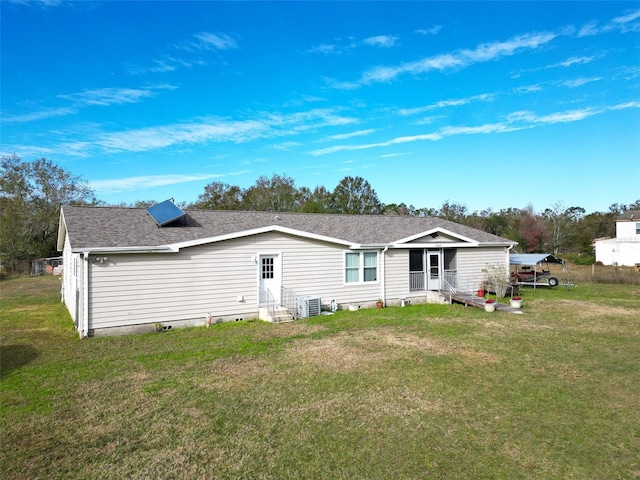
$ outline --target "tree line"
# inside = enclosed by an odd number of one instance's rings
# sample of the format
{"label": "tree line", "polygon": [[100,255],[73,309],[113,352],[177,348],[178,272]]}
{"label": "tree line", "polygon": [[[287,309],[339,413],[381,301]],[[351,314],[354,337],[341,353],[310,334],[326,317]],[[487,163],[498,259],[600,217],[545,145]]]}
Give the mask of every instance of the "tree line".
{"label": "tree line", "polygon": [[[629,205],[613,203],[606,212],[587,213],[584,208],[577,206],[565,207],[560,201],[541,212],[536,212],[531,204],[521,208],[512,207],[499,210],[469,211],[465,205],[445,201],[440,207],[416,207],[402,203],[383,204],[368,181],[361,177],[345,176],[332,191],[323,186],[312,188],[296,186],[294,179],[286,175],[275,174],[270,177],[260,176],[252,186],[245,188],[222,182],[214,182],[207,185],[194,203],[179,202],[183,209],[245,210],[282,212],[427,216],[436,216],[519,242],[516,250],[523,252],[573,253],[575,259],[585,263],[593,263],[593,242],[595,238],[615,236],[615,218],[628,210],[640,210],[640,199]],[[81,205],[109,206],[97,198],[87,181],[61,168],[45,158],[24,162],[15,154],[2,157],[0,163],[0,262],[4,271],[15,272],[33,259],[58,255],[56,245],[60,205]],[[151,200],[140,200],[131,204],[123,203],[110,206],[120,206],[145,208],[158,202]]]}

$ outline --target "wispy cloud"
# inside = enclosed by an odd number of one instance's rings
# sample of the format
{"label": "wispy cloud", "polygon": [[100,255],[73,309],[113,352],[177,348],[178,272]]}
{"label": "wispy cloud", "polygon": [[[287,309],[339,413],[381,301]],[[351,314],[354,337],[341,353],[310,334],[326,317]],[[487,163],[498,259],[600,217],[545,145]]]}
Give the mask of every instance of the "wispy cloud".
{"label": "wispy cloud", "polygon": [[359,40],[352,37],[344,38],[337,38],[329,43],[323,43],[307,50],[307,53],[329,55],[337,55],[349,53],[362,46],[389,48],[397,45],[399,41],[399,35],[380,35],[369,37]]}
{"label": "wispy cloud", "polygon": [[214,48],[218,50],[225,50],[238,48],[238,44],[235,38],[228,34],[224,33],[216,33],[202,32],[195,35],[194,36],[200,43],[199,47],[207,49]]}
{"label": "wispy cloud", "polygon": [[569,80],[568,80],[561,82],[564,85],[570,88],[574,88],[579,87],[588,83],[590,83],[602,80],[602,77],[594,77],[586,78],[582,77],[584,78],[580,78]]}
{"label": "wispy cloud", "polygon": [[375,36],[363,39],[363,44],[376,47],[381,47],[388,48],[392,47],[396,45],[399,39],[398,35],[378,35],[380,36]]}
{"label": "wispy cloud", "polygon": [[189,175],[179,174],[168,174],[165,175],[138,176],[118,179],[96,180],[90,180],[89,182],[92,189],[99,193],[105,194],[120,193],[120,192],[142,190],[162,186],[172,185],[198,181],[204,181],[226,176],[222,174],[193,174]]}
{"label": "wispy cloud", "polygon": [[512,78],[518,78],[524,73],[528,73],[541,71],[550,69],[561,68],[566,68],[570,67],[574,65],[586,64],[591,62],[597,58],[596,56],[573,56],[562,61],[555,63],[534,68],[522,70],[517,73],[512,74]]}
{"label": "wispy cloud", "polygon": [[550,42],[557,37],[557,33],[547,32],[542,32],[515,36],[505,41],[501,41],[481,44],[474,49],[465,49],[430,57],[415,61],[389,66],[378,66],[365,71],[356,82],[334,82],[333,87],[339,89],[354,89],[366,85],[377,83],[389,82],[402,75],[417,75],[433,71],[444,71],[454,69],[460,69],[476,63],[486,62],[512,55],[519,51],[536,49]]}
{"label": "wispy cloud", "polygon": [[606,24],[599,26],[597,22],[590,22],[581,27],[577,33],[578,37],[591,36],[612,31],[617,31],[624,33],[640,31],[640,9],[629,11],[623,15],[614,18]]}
{"label": "wispy cloud", "polygon": [[256,119],[232,120],[209,117],[187,122],[121,131],[101,133],[81,141],[66,142],[47,148],[51,151],[69,156],[87,157],[97,153],[142,152],[180,145],[201,144],[220,142],[242,143],[260,139],[277,138],[295,135],[305,131],[326,127],[347,125],[358,123],[355,118],[343,116],[330,109],[313,109],[313,110],[284,115],[276,113],[261,113],[256,115]]}
{"label": "wispy cloud", "polygon": [[76,109],[65,107],[62,108],[48,109],[28,113],[19,115],[2,114],[2,123],[19,123],[36,121],[49,118],[69,115],[77,112]]}
{"label": "wispy cloud", "polygon": [[379,156],[381,159],[397,157],[402,156],[410,155],[413,153],[411,152],[407,152],[403,153],[398,153],[384,154]]}
{"label": "wispy cloud", "polygon": [[345,151],[356,151],[384,147],[421,141],[437,141],[447,137],[462,135],[489,134],[504,133],[533,128],[540,125],[548,125],[580,121],[595,115],[602,114],[610,111],[640,108],[640,101],[632,101],[605,107],[579,109],[553,113],[545,115],[538,115],[530,111],[520,111],[514,112],[506,117],[505,121],[474,126],[446,126],[434,132],[409,136],[396,137],[387,141],[365,144],[338,145],[321,149],[314,150],[307,152],[313,156],[320,156]]}
{"label": "wispy cloud", "polygon": [[302,145],[300,142],[290,141],[288,142],[284,142],[277,144],[275,144],[270,147],[274,149],[274,150],[283,151],[289,151]]}
{"label": "wispy cloud", "polygon": [[561,62],[547,66],[544,68],[567,67],[577,64],[584,64],[592,62],[595,58],[595,56],[583,56],[579,57],[573,56]]}
{"label": "wispy cloud", "polygon": [[346,48],[337,44],[333,43],[333,44],[324,43],[319,45],[318,45],[307,50],[308,53],[315,53],[327,55],[331,55],[343,53],[346,49]]}
{"label": "wispy cloud", "polygon": [[10,3],[20,5],[42,7],[55,7],[71,3],[69,1],[59,0],[10,0]]}
{"label": "wispy cloud", "polygon": [[543,90],[543,88],[540,84],[536,84],[534,85],[530,85],[518,87],[517,86],[514,90],[518,93],[531,93]]}
{"label": "wispy cloud", "polygon": [[377,130],[373,129],[367,129],[365,130],[361,130],[347,133],[343,134],[338,134],[330,136],[329,138],[333,140],[342,140],[355,137],[361,136],[365,136],[375,132]]}
{"label": "wispy cloud", "polygon": [[440,32],[440,31],[442,27],[441,25],[436,25],[432,27],[425,29],[418,29],[413,32],[422,35],[435,35]]}
{"label": "wispy cloud", "polygon": [[478,101],[492,101],[496,96],[492,94],[482,94],[458,99],[453,99],[443,100],[426,106],[407,109],[401,109],[397,112],[403,116],[409,116],[419,114],[436,109],[466,105],[467,104]]}
{"label": "wispy cloud", "polygon": [[76,107],[99,106],[106,106],[130,103],[136,103],[145,98],[155,96],[158,90],[172,90],[178,87],[164,84],[143,88],[106,88],[87,90],[80,92],[69,94],[58,95],[59,98],[71,101]]}
{"label": "wispy cloud", "polygon": [[180,41],[166,47],[164,52],[157,58],[152,60],[150,65],[145,66],[128,64],[125,67],[127,72],[132,75],[138,75],[150,73],[160,73],[174,71],[181,67],[191,68],[208,64],[208,59],[205,55],[205,52],[215,51],[220,52],[239,48],[238,35],[221,32],[214,33],[210,32],[200,32],[192,35],[189,39]]}
{"label": "wispy cloud", "polygon": [[178,88],[174,86],[166,84],[161,84],[140,88],[114,88],[110,87],[90,90],[68,94],[63,94],[57,95],[57,98],[70,102],[72,106],[55,108],[46,108],[36,111],[20,114],[3,114],[2,119],[2,123],[23,123],[37,121],[49,118],[64,116],[75,114],[82,108],[93,106],[107,106],[132,103],[136,103],[144,99],[156,95],[159,90],[172,90]]}

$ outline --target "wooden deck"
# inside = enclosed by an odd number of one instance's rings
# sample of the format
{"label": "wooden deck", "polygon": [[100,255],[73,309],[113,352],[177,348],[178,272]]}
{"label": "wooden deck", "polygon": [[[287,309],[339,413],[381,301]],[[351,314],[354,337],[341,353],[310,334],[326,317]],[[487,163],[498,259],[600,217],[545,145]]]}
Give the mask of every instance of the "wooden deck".
{"label": "wooden deck", "polygon": [[[468,306],[479,308],[483,308],[486,301],[486,299],[477,296],[470,293],[458,292],[452,294],[451,296],[449,292],[441,292],[445,298],[453,302],[459,303]],[[517,314],[523,314],[522,310],[514,308],[506,304],[496,302],[496,311],[500,311]]]}

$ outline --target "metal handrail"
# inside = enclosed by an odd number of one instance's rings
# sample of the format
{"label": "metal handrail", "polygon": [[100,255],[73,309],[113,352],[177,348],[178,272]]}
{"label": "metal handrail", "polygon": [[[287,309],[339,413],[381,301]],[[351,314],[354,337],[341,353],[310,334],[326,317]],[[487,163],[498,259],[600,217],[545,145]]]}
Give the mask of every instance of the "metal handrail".
{"label": "metal handrail", "polygon": [[275,317],[275,299],[273,295],[269,289],[263,287],[259,287],[259,303],[260,307],[266,308],[271,318]]}
{"label": "metal handrail", "polygon": [[[451,305],[453,296],[456,292],[456,288],[447,278],[447,276],[444,276],[440,279],[442,280],[442,284],[444,288],[442,288],[441,292],[448,292],[449,296],[449,302]],[[455,280],[455,277],[452,278]]]}
{"label": "metal handrail", "polygon": [[297,306],[298,298],[293,289],[283,286],[281,286],[281,304],[292,312],[296,312]]}

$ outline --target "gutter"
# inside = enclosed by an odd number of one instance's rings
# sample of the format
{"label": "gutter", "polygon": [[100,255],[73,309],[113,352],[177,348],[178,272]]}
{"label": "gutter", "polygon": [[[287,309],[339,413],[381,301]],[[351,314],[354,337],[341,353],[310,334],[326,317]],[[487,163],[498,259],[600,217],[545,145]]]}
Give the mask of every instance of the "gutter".
{"label": "gutter", "polygon": [[177,253],[180,249],[174,246],[143,246],[139,247],[95,247],[88,251],[87,251],[82,248],[72,249],[71,253],[94,254],[125,253]]}
{"label": "gutter", "polygon": [[80,338],[87,338],[89,329],[89,276],[90,262],[89,260],[90,254],[89,250],[83,253],[84,257],[83,258],[84,264],[83,273],[84,271],[83,280],[83,304],[82,327],[80,334]]}
{"label": "gutter", "polygon": [[386,305],[386,265],[385,258],[386,258],[385,254],[388,250],[390,246],[386,245],[382,252],[382,262],[381,268],[382,266],[381,279],[382,279],[381,286],[381,298],[383,302],[383,305],[387,306]]}

